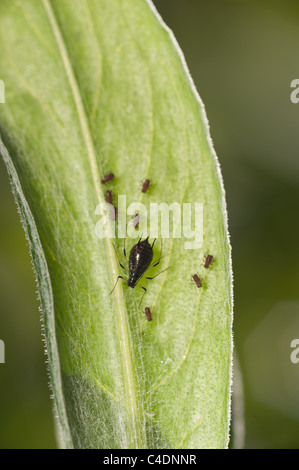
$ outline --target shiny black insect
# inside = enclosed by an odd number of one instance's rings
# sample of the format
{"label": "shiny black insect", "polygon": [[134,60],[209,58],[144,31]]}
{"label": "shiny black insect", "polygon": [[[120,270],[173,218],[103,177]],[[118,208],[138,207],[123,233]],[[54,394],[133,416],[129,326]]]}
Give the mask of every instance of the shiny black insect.
{"label": "shiny black insect", "polygon": [[141,242],[141,238],[138,243],[132,247],[129,258],[129,273],[128,286],[134,288],[139,280],[145,272],[149,267],[152,261],[153,255],[153,247],[155,240],[152,245],[150,245],[147,238]]}
{"label": "shiny black insect", "polygon": [[195,273],[192,277],[195,283],[198,288],[202,287],[202,284],[200,279],[198,275],[196,274]]}
{"label": "shiny black insect", "polygon": [[152,315],[151,311],[149,307],[145,307],[145,314],[147,318],[148,321],[152,321]]}
{"label": "shiny black insect", "polygon": [[205,268],[209,268],[209,267],[211,264],[213,260],[213,256],[208,254],[206,257],[204,266]]}
{"label": "shiny black insect", "polygon": [[[145,287],[137,285],[138,283],[149,268],[157,266],[159,264],[162,257],[162,250],[159,258],[152,263],[153,257],[153,248],[156,238],[151,245],[148,241],[148,237],[143,240],[140,238],[137,244],[133,246],[130,252],[128,264],[130,269],[125,268],[118,259],[120,265],[124,270],[128,271],[127,285],[132,288],[138,287],[144,290],[144,292],[141,298],[139,305],[140,305],[145,294],[147,290]],[[160,274],[170,268],[169,267],[161,271],[152,277],[145,277],[145,279],[152,280]],[[120,278],[124,280],[123,276],[118,276],[115,284],[111,292],[112,293],[115,288],[117,283]],[[126,259],[127,259],[125,247],[123,251]]]}

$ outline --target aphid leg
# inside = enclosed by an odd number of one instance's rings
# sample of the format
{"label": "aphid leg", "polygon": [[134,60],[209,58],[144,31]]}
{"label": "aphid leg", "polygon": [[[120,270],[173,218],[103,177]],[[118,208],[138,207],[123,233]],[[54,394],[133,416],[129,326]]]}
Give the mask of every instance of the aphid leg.
{"label": "aphid leg", "polygon": [[144,290],[144,292],[139,303],[139,308],[141,304],[144,296],[147,291],[147,289],[145,287],[137,285],[136,287],[138,287]]}
{"label": "aphid leg", "polygon": [[110,296],[112,294],[117,284],[119,279],[125,280],[124,279],[123,277],[119,275],[117,278],[117,279],[113,288],[109,294]]}
{"label": "aphid leg", "polygon": [[115,250],[116,254],[119,264],[124,270],[128,271],[128,269],[124,266],[123,265],[120,261],[118,253],[114,244],[113,245],[113,246]]}
{"label": "aphid leg", "polygon": [[127,260],[126,249],[126,237],[124,240],[124,245],[123,252],[126,260],[129,261]]}

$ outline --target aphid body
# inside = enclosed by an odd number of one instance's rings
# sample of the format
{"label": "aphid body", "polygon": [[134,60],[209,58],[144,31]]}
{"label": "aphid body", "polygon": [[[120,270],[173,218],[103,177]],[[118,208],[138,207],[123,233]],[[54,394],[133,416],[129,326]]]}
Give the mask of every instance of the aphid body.
{"label": "aphid body", "polygon": [[202,287],[202,284],[200,279],[198,275],[196,274],[195,273],[192,277],[195,283],[198,288]]}
{"label": "aphid body", "polygon": [[204,267],[206,268],[210,268],[209,267],[211,264],[213,260],[213,256],[211,255],[207,255],[205,261]]}
{"label": "aphid body", "polygon": [[105,175],[101,181],[103,185],[104,184],[112,180],[113,178],[114,180],[115,175],[112,173],[108,173],[110,174]]}
{"label": "aphid body", "polygon": [[153,248],[152,250],[153,245],[150,245],[148,241],[148,236],[144,241],[139,240],[138,243],[133,246],[130,252],[129,261],[129,277],[127,283],[129,287],[134,288],[139,280],[148,268],[152,261],[153,257]]}
{"label": "aphid body", "polygon": [[148,179],[147,179],[143,182],[142,188],[142,192],[145,193],[146,193],[149,188],[150,184],[150,180]]}
{"label": "aphid body", "polygon": [[[130,252],[129,260],[128,264],[130,269],[125,268],[118,258],[119,263],[122,268],[129,272],[128,274],[127,285],[132,288],[136,286],[144,290],[144,293],[140,301],[139,306],[147,290],[145,287],[137,285],[139,281],[148,268],[153,267],[159,265],[162,258],[162,244],[161,247],[161,252],[160,256],[157,260],[152,263],[153,255],[153,248],[155,241],[150,245],[147,238],[142,241],[140,237],[138,243],[133,246]],[[145,277],[145,279],[151,280],[155,278],[160,274],[164,272],[170,268],[169,266],[155,275],[151,277]],[[120,275],[117,279],[115,284],[110,294],[113,292],[116,286],[119,279],[125,279]],[[127,260],[126,251],[124,247],[124,255]],[[118,256],[117,252],[116,250],[117,258]]]}
{"label": "aphid body", "polygon": [[148,321],[152,321],[152,315],[151,311],[149,307],[145,307],[145,314],[147,318]]}
{"label": "aphid body", "polygon": [[111,190],[107,190],[105,196],[106,202],[110,204],[113,204],[112,192]]}
{"label": "aphid body", "polygon": [[139,224],[140,216],[138,212],[137,211],[133,219],[133,223],[136,230],[137,229],[139,228]]}
{"label": "aphid body", "polygon": [[113,206],[111,209],[111,211],[110,215],[112,220],[115,220],[117,215],[117,208],[113,205],[113,201],[112,192],[111,190],[107,190],[105,194],[105,196],[106,202]]}

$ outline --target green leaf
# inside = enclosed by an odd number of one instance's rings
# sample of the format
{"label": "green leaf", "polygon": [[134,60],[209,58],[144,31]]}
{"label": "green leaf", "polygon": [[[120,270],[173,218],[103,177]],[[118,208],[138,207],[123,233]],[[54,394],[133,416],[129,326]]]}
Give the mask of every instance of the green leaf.
{"label": "green leaf", "polygon": [[[144,0],[45,0],[39,1],[2,0],[0,4],[0,77],[5,82],[6,102],[0,106],[1,153],[7,166],[13,189],[30,245],[40,295],[50,376],[57,413],[61,443],[63,447],[104,448],[174,448],[227,447],[229,436],[232,343],[232,280],[224,194],[218,163],[211,142],[203,106],[195,90],[178,46],[150,3]],[[98,238],[96,228],[100,218],[96,209],[104,201],[106,189],[112,189],[114,199],[125,194],[127,205],[139,200],[149,209],[151,203],[203,203],[203,245],[196,250],[185,248],[186,238],[164,238],[161,263],[149,271],[150,278],[171,266],[153,280],[143,280],[138,284],[148,289],[140,307],[142,289],[132,289],[120,280],[109,296],[118,276],[124,274],[113,247],[114,242],[122,264],[127,266],[123,254],[124,239]],[[214,254],[214,262],[207,270],[203,266],[206,253]],[[100,183],[103,176],[112,171],[117,177],[105,185]],[[152,181],[147,193],[141,193],[141,183],[146,177]],[[191,277],[196,272],[201,277],[203,286],[197,289]],[[144,314],[145,304],[151,308],[154,321],[148,322]],[[161,247],[160,237],[155,244],[154,259],[159,259]],[[128,254],[136,240],[127,239]]]}

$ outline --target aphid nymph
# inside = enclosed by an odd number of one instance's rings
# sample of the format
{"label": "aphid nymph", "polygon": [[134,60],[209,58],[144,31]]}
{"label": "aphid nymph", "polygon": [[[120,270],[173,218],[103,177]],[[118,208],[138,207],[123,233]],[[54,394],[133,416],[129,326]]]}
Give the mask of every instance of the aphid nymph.
{"label": "aphid nymph", "polygon": [[149,188],[150,184],[150,180],[148,179],[147,179],[143,182],[142,187],[142,192],[145,193],[146,193]]}
{"label": "aphid nymph", "polygon": [[147,318],[148,321],[152,321],[152,315],[151,311],[149,307],[145,307],[145,314]]}
{"label": "aphid nymph", "polygon": [[110,181],[115,177],[114,173],[110,173],[106,175],[102,178],[102,181],[101,179],[102,184],[104,184]]}
{"label": "aphid nymph", "polygon": [[198,275],[196,274],[195,273],[192,277],[195,283],[198,288],[202,287],[202,284],[200,279]]}
{"label": "aphid nymph", "polygon": [[107,203],[112,204],[113,204],[112,192],[111,190],[107,190],[105,194],[105,198]]}
{"label": "aphid nymph", "polygon": [[140,216],[138,212],[136,212],[135,217],[134,215],[133,220],[134,228],[137,229],[139,228],[139,224]]}
{"label": "aphid nymph", "polygon": [[209,268],[209,267],[211,264],[213,260],[213,256],[209,254],[208,254],[205,259],[205,263],[204,266],[205,268]]}
{"label": "aphid nymph", "polygon": [[105,194],[105,198],[107,203],[111,204],[113,207],[111,209],[111,213],[110,215],[112,220],[115,220],[116,218],[117,212],[117,208],[113,205],[113,201],[112,192],[111,190],[107,190]]}

